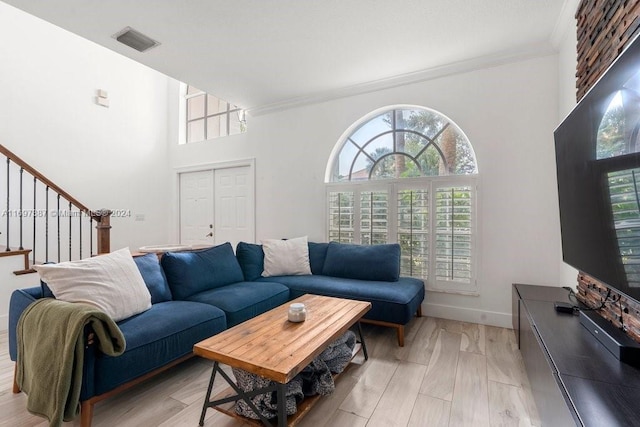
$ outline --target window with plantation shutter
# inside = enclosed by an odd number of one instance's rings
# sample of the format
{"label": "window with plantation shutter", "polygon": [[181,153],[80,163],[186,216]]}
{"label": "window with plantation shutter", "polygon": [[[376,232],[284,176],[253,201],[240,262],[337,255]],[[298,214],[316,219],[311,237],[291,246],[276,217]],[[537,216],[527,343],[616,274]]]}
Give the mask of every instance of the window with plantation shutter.
{"label": "window with plantation shutter", "polygon": [[360,242],[363,244],[380,244],[387,243],[388,239],[388,191],[364,191],[360,193]]}
{"label": "window with plantation shutter", "polygon": [[391,107],[373,113],[354,124],[338,143],[327,167],[328,240],[346,243],[369,244],[398,243],[401,248],[401,275],[423,279],[429,290],[477,295],[476,273],[478,236],[476,232],[477,175],[478,170],[472,146],[462,131],[447,117],[435,111],[422,107]]}
{"label": "window with plantation shutter", "polygon": [[473,224],[474,204],[473,198],[474,192],[472,186],[446,186],[436,188],[435,195],[435,222],[434,226],[435,240],[435,288],[443,288],[464,290],[471,285],[472,277],[472,263],[474,234],[472,228]]}
{"label": "window with plantation shutter", "polygon": [[329,240],[344,243],[353,243],[354,231],[354,192],[329,192]]}
{"label": "window with plantation shutter", "polygon": [[397,241],[401,246],[401,275],[406,276],[422,278],[428,277],[429,265],[429,234],[430,227],[429,204],[429,191],[425,189],[405,189],[398,191],[397,204],[398,213],[397,228]]}

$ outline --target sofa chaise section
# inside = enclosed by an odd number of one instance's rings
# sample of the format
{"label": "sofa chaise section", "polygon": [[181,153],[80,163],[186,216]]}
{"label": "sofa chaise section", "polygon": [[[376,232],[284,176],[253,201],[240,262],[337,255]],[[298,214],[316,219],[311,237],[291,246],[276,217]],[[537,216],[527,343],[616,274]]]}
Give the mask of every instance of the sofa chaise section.
{"label": "sofa chaise section", "polygon": [[371,246],[330,243],[319,243],[309,242],[309,258],[312,275],[297,275],[262,277],[264,254],[260,245],[241,242],[237,245],[236,254],[246,279],[262,283],[272,282],[285,284],[289,289],[291,299],[307,293],[372,302],[372,309],[362,318],[363,322],[396,328],[399,346],[404,346],[404,326],[416,315],[421,316],[421,304],[425,297],[424,282],[419,279],[399,276],[400,266],[400,248],[398,244],[375,245]]}

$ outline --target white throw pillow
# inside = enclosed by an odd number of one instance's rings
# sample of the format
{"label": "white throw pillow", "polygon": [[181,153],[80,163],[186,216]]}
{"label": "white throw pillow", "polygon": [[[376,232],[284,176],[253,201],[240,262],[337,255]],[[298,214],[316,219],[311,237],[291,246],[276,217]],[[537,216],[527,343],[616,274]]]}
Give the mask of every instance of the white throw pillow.
{"label": "white throw pillow", "polygon": [[79,302],[93,305],[107,313],[115,322],[147,310],[151,307],[151,296],[137,267],[128,248],[124,248],[111,253],[77,261],[65,262],[54,264],[37,265],[33,268],[39,273],[41,280],[48,285],[56,299],[69,302]]}
{"label": "white throw pillow", "polygon": [[264,254],[264,269],[262,277],[290,275],[311,275],[307,236],[302,237],[285,240],[270,239],[262,241],[262,245]]}

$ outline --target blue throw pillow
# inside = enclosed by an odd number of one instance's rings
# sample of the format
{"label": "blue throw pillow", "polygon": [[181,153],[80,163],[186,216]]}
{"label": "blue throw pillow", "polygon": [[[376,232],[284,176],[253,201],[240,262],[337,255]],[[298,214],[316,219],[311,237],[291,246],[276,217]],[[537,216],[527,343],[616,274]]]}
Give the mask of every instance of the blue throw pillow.
{"label": "blue throw pillow", "polygon": [[151,300],[152,304],[171,300],[172,298],[171,292],[166,278],[155,253],[150,253],[143,256],[134,257],[134,261],[136,264],[151,295]]}
{"label": "blue throw pillow", "polygon": [[261,245],[242,242],[239,242],[236,248],[236,256],[242,270],[244,276],[244,280],[249,281],[254,281],[261,277],[261,275],[264,269],[264,253]]}
{"label": "blue throw pillow", "polygon": [[323,269],[327,253],[329,243],[322,243],[308,242],[309,254],[310,266],[312,274],[320,275],[323,273]]}
{"label": "blue throw pillow", "polygon": [[353,279],[379,281],[398,281],[400,273],[400,244],[363,245],[345,244],[331,242],[328,246],[326,259],[323,268],[323,275]]}
{"label": "blue throw pillow", "polygon": [[162,257],[161,263],[174,299],[183,300],[196,293],[234,283],[244,281],[243,273],[233,251],[232,245],[228,242],[217,246],[200,251],[178,252],[169,252]]}

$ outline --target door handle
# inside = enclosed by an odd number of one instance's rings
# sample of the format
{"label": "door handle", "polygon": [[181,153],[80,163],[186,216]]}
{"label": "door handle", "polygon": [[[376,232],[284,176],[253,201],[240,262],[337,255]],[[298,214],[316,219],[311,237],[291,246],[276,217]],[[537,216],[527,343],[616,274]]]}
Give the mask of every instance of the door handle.
{"label": "door handle", "polygon": [[206,237],[213,237],[213,232],[209,232],[209,233],[204,236]]}

